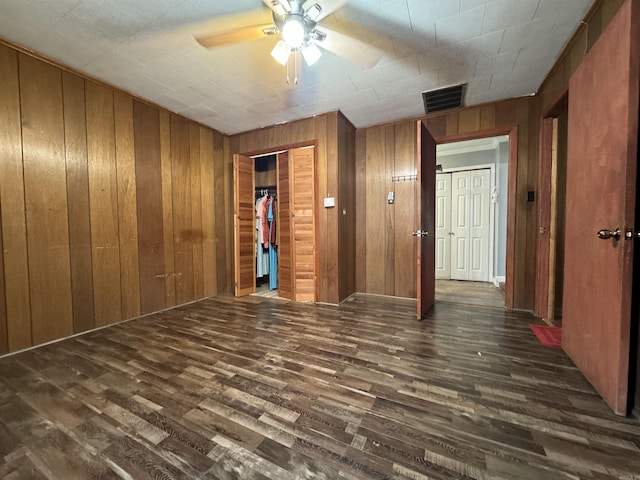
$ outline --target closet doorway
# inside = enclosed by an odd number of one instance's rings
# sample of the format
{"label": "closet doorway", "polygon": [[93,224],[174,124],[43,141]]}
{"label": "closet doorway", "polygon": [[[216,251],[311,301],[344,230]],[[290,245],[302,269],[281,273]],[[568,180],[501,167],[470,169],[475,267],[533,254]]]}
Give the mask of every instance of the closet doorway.
{"label": "closet doorway", "polygon": [[467,280],[488,282],[490,278],[490,266],[492,262],[492,252],[490,248],[493,242],[492,228],[494,221],[491,209],[491,186],[492,168],[485,168],[476,170],[464,170],[437,174],[436,185],[436,279]]}
{"label": "closet doorway", "polygon": [[[312,302],[316,300],[316,284],[317,260],[315,252],[316,238],[315,183],[315,146],[308,146],[281,151],[274,154],[248,155],[234,154],[234,251],[235,255],[234,284],[235,296],[241,296],[255,293],[257,284],[266,280],[269,286],[269,295],[297,301]],[[271,203],[272,219],[262,220],[265,211],[259,203],[264,200],[269,202],[275,198],[275,203]],[[265,239],[264,227],[269,229],[268,243]],[[265,272],[265,265],[269,265],[267,276]],[[266,251],[269,259],[264,257]]]}

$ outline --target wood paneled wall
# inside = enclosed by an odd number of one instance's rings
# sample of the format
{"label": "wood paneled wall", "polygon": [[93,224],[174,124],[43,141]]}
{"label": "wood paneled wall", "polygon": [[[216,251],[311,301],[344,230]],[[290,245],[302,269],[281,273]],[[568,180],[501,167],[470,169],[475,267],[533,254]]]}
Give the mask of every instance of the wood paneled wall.
{"label": "wood paneled wall", "polygon": [[337,204],[339,220],[339,244],[337,249],[339,258],[339,296],[341,302],[356,291],[356,192],[355,188],[356,176],[356,159],[355,144],[356,128],[342,115],[338,115],[338,148],[339,204]]}
{"label": "wood paneled wall", "polygon": [[536,97],[540,103],[540,112],[546,112],[567,89],[570,76],[575,70],[624,2],[624,0],[597,0],[580,26],[547,76]]}
{"label": "wood paneled wall", "polygon": [[141,102],[124,93],[76,75],[0,43],[0,253],[0,355],[127,319],[229,290],[227,265],[229,216],[226,201],[228,184],[225,180],[223,135],[173,114]]}
{"label": "wood paneled wall", "polygon": [[[357,230],[358,290],[363,292],[411,298],[416,297],[416,253],[415,240],[411,233],[415,228],[416,195],[416,182],[411,180],[395,182],[393,176],[416,175],[416,130],[414,121],[400,123],[370,128],[358,134],[357,149],[357,166],[358,226]],[[388,192],[394,192],[395,200],[393,204],[388,203]]]}
{"label": "wood paneled wall", "polygon": [[[318,301],[327,303],[336,304],[351,294],[349,284],[352,280],[347,280],[344,289],[340,288],[341,269],[339,252],[356,240],[348,226],[343,233],[340,226],[339,214],[342,203],[341,195],[346,187],[341,186],[341,182],[349,182],[350,178],[346,172],[354,161],[349,157],[354,149],[340,146],[341,138],[355,135],[355,129],[342,116],[339,112],[331,112],[326,114],[290,123],[248,132],[229,137],[229,154],[226,159],[228,169],[234,153],[252,154],[272,152],[294,146],[315,145],[316,159],[316,175],[317,242],[317,253],[319,260],[318,285]],[[336,208],[324,208],[323,199],[329,195],[335,197]],[[341,180],[339,170],[345,161],[345,176]],[[347,222],[355,222],[355,217],[347,215]],[[344,145],[349,144],[349,140],[344,140]],[[347,197],[347,209],[350,201]]]}

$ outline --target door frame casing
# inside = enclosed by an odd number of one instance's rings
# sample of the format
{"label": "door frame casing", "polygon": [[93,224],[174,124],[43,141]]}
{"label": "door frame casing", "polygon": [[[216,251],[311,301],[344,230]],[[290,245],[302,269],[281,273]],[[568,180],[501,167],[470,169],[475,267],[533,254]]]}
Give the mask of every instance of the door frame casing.
{"label": "door frame casing", "polygon": [[[536,273],[534,305],[534,314],[539,317],[549,322],[553,320],[555,308],[555,295],[551,290],[552,279],[555,286],[555,265],[557,258],[551,250],[551,245],[552,226],[553,220],[557,207],[552,197],[554,192],[557,192],[557,179],[553,174],[553,149],[557,147],[554,143],[555,128],[553,124],[561,114],[568,112],[568,85],[556,97],[543,111],[540,117],[539,142],[537,200],[537,228],[538,236],[536,244]],[[541,235],[549,237],[542,242]],[[556,245],[556,249],[565,247]],[[541,227],[546,230],[541,232]],[[556,182],[555,186],[552,182]]]}
{"label": "door frame casing", "polygon": [[[298,142],[280,146],[246,152],[242,152],[234,153],[232,157],[238,155],[254,159],[257,157],[268,155],[275,155],[295,149],[304,148],[313,148],[314,201],[315,201],[313,214],[316,227],[314,236],[315,268],[314,284],[315,294],[315,301],[318,302],[320,285],[318,280],[319,264],[319,257],[317,253],[319,242],[319,235],[317,226],[319,225],[319,206],[317,205],[318,199],[318,142],[314,140]],[[233,264],[234,277],[236,277],[238,253],[236,243],[237,230],[235,221],[234,220],[232,235],[234,241]],[[236,191],[231,191],[234,202],[234,211],[235,205]],[[232,175],[235,175],[235,169],[232,164]],[[255,171],[254,173],[254,186],[255,184]],[[254,280],[254,293],[255,291],[255,278]],[[234,284],[238,281],[234,278]],[[294,270],[294,264],[291,269]],[[234,287],[234,295],[236,290]],[[235,186],[235,179],[233,184]]]}

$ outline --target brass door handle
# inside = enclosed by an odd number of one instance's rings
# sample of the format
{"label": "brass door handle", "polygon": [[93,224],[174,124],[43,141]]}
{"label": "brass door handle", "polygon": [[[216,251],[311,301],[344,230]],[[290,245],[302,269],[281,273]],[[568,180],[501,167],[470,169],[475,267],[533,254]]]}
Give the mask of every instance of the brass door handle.
{"label": "brass door handle", "polygon": [[603,229],[598,231],[597,234],[598,238],[605,240],[608,239],[612,238],[615,240],[619,240],[621,236],[621,232],[619,228],[616,228],[616,229],[612,231],[612,230]]}

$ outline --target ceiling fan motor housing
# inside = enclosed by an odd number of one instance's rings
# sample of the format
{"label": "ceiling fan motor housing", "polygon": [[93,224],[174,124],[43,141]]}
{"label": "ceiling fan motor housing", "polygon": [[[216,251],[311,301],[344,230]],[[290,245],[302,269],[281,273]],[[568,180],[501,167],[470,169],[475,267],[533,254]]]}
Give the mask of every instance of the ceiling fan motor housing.
{"label": "ceiling fan motor housing", "polygon": [[313,4],[304,12],[300,1],[292,1],[288,2],[277,2],[283,8],[286,13],[283,15],[279,14],[274,10],[272,15],[274,22],[282,34],[282,38],[293,51],[302,48],[311,40],[322,42],[325,38],[326,34],[315,29],[318,24],[314,19],[319,17],[322,10],[319,4]]}

